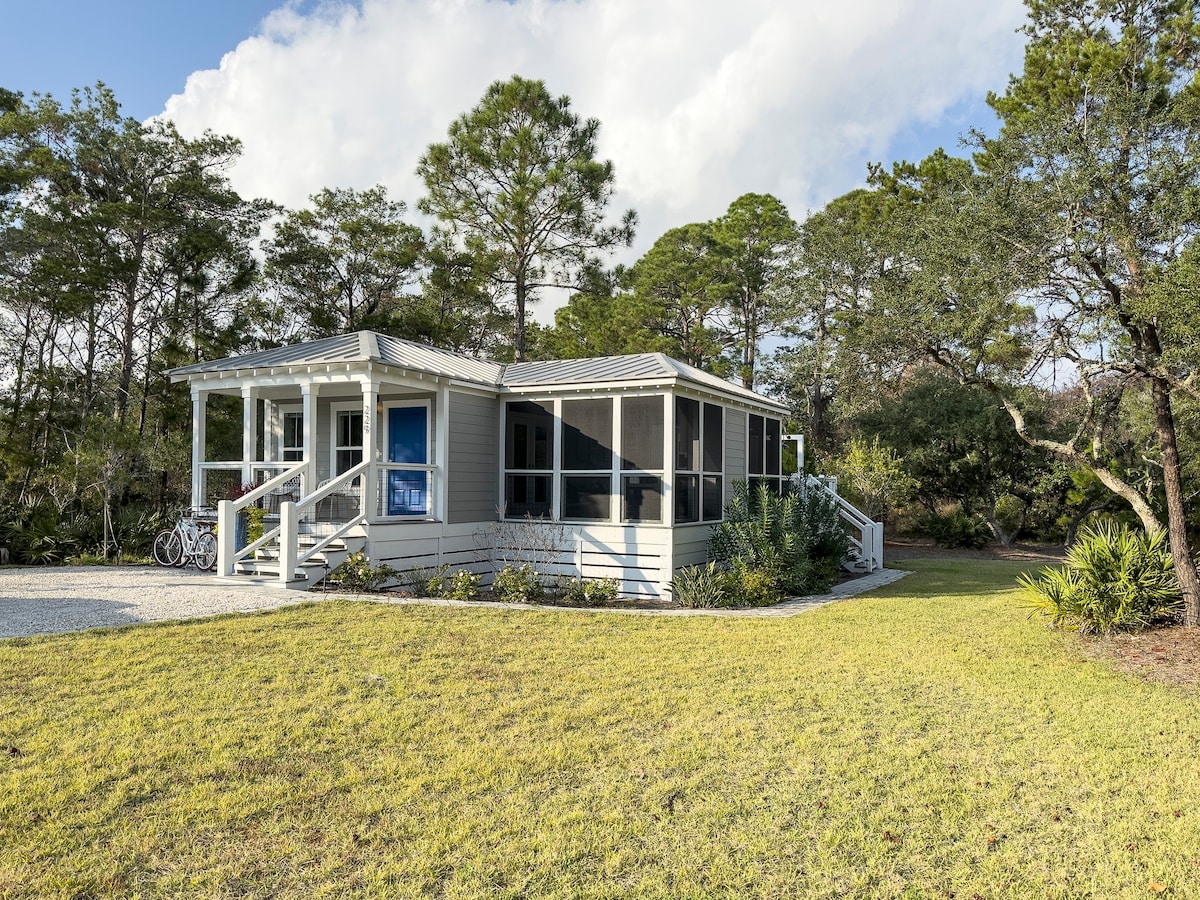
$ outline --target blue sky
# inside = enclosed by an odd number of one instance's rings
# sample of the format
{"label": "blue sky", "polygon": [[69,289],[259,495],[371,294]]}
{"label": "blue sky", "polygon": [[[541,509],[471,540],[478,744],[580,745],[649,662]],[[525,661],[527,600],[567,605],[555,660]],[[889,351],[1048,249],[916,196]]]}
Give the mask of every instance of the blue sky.
{"label": "blue sky", "polygon": [[278,0],[205,0],[199,3],[183,3],[176,0],[5,0],[0,18],[6,32],[0,59],[0,86],[30,95],[35,91],[46,92],[65,102],[72,88],[90,86],[100,79],[113,89],[125,112],[142,120],[161,111],[168,97],[183,90],[187,76],[197,69],[216,68],[224,54],[255,32],[263,16],[282,3]]}
{"label": "blue sky", "polygon": [[449,123],[476,103],[490,82],[516,74],[545,80],[552,93],[569,95],[577,113],[601,120],[599,150],[617,169],[613,211],[636,208],[641,222],[635,244],[617,260],[632,263],[668,228],[717,217],[743,192],[773,193],[798,219],[864,182],[869,161],[919,160],[940,146],[958,153],[958,136],[972,126],[995,127],[983,98],[1021,64],[1022,0],[584,0],[247,0],[209,0],[190,4],[161,0],[2,0],[5,38],[0,60],[0,86],[27,94],[43,90],[66,102],[71,89],[105,81],[129,115],[142,119],[165,112],[187,136],[209,129],[241,138],[244,153],[229,175],[239,192],[297,208],[321,188],[382,185],[412,208],[424,189],[415,176],[416,162],[430,143],[444,139]]}

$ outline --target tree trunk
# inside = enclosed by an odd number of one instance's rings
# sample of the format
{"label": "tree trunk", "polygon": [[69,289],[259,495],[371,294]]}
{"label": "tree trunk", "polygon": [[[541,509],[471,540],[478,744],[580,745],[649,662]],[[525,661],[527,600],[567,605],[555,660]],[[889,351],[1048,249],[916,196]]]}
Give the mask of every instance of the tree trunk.
{"label": "tree trunk", "polygon": [[1185,601],[1184,624],[1192,628],[1200,625],[1200,583],[1195,562],[1192,558],[1187,531],[1187,522],[1176,433],[1169,387],[1164,380],[1155,378],[1151,383],[1157,435],[1159,440],[1167,505],[1168,534],[1175,571]]}
{"label": "tree trunk", "polygon": [[515,287],[515,296],[516,302],[514,328],[514,361],[521,362],[525,360],[525,345],[526,339],[525,316],[525,310],[527,294],[527,286],[523,276],[517,276]]}

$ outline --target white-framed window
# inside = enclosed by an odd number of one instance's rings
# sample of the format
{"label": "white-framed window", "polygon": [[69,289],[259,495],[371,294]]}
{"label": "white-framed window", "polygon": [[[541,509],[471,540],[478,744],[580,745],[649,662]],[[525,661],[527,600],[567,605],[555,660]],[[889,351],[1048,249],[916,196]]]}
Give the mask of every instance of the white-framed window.
{"label": "white-framed window", "polygon": [[633,523],[663,523],[664,433],[666,395],[654,394],[643,396],[624,396],[621,402],[620,485],[622,508],[621,521]]}
{"label": "white-framed window", "polygon": [[722,518],[724,466],[724,409],[719,405],[677,395],[675,399],[675,471],[673,484],[675,523],[718,522]]}
{"label": "white-framed window", "polygon": [[554,444],[555,422],[554,401],[508,401],[505,406],[504,487],[504,517],[519,518],[527,515],[550,518],[553,514],[553,499],[552,492],[556,457]]}
{"label": "white-framed window", "polygon": [[293,408],[285,407],[280,407],[280,458],[287,462],[297,462],[303,460],[304,445],[304,420],[302,408],[298,406]]}
{"label": "white-framed window", "polygon": [[747,437],[747,464],[748,480],[752,485],[761,481],[766,482],[776,494],[780,491],[781,469],[781,442],[782,426],[781,419],[752,414],[748,416]]}
{"label": "white-framed window", "polygon": [[561,446],[560,450],[562,519],[570,521],[609,521],[612,516],[612,477],[614,461],[613,442],[614,401],[612,397],[581,399],[565,399],[561,401]]}
{"label": "white-framed window", "polygon": [[363,430],[363,411],[361,402],[355,403],[332,404],[330,409],[332,430],[331,441],[330,477],[336,477],[361,462],[364,457]]}

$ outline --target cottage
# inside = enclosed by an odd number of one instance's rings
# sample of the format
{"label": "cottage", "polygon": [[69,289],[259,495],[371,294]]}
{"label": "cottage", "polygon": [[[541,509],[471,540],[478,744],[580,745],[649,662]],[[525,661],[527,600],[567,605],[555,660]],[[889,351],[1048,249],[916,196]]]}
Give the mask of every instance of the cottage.
{"label": "cottage", "polygon": [[[662,596],[677,567],[704,561],[709,533],[738,479],[780,481],[783,405],[659,353],[504,365],[368,331],[362,331],[174,369],[171,378],[190,383],[193,412],[192,504],[219,508],[219,575],[264,574],[286,585],[303,587],[354,550],[401,570],[445,564],[489,573],[500,543],[531,527],[552,542],[557,570],[586,577],[615,577],[626,596]],[[207,398],[213,395],[241,396],[244,405],[241,459],[209,460],[205,440]],[[265,535],[239,550],[234,541],[235,516],[253,503],[267,508]],[[238,498],[229,500],[231,486],[258,485]]]}

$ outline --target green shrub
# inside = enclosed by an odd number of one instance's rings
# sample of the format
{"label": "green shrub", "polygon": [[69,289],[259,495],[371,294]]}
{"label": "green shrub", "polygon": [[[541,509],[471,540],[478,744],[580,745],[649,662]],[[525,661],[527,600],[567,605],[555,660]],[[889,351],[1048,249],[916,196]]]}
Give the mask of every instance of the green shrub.
{"label": "green shrub", "polygon": [[530,565],[516,566],[508,565],[495,574],[492,589],[493,598],[502,602],[527,603],[536,603],[542,601],[545,595],[545,587],[542,580]]}
{"label": "green shrub", "polygon": [[929,517],[924,524],[924,529],[935,542],[946,548],[957,548],[978,549],[984,547],[993,540],[993,535],[986,521],[980,516],[966,513],[961,508],[948,515],[934,515]]}
{"label": "green shrub", "polygon": [[782,601],[783,593],[774,578],[767,572],[736,565],[726,576],[727,590],[732,596],[735,605],[739,606],[758,607],[772,605]]}
{"label": "green shrub", "polygon": [[[752,491],[745,482],[734,482],[733,498],[725,508],[725,521],[714,527],[709,546],[711,559],[726,568],[758,571],[769,577],[781,594],[803,594],[826,590],[832,581],[826,577],[849,556],[849,539],[839,517],[836,500],[820,491],[803,486],[790,490],[783,496],[775,495],[763,481]],[[818,564],[828,560],[832,565]]]}
{"label": "green shrub", "polygon": [[402,574],[386,564],[372,566],[362,551],[352,554],[327,576],[327,582],[343,590],[355,592],[369,592],[376,591],[388,582],[396,579]]}
{"label": "green shrub", "polygon": [[687,608],[704,609],[730,607],[733,603],[733,599],[728,589],[728,580],[727,573],[718,569],[715,563],[683,567],[677,570],[668,588],[677,603]]}
{"label": "green shrub", "polygon": [[265,508],[254,506],[250,506],[245,509],[245,513],[247,517],[247,543],[252,544],[261,539],[264,533],[264,523],[267,512]]}
{"label": "green shrub", "polygon": [[464,601],[475,599],[479,593],[480,576],[465,569],[461,569],[452,573],[442,582],[443,586],[442,595],[448,599]]}
{"label": "green shrub", "polygon": [[1182,600],[1164,530],[1150,535],[1121,526],[1103,525],[1082,532],[1068,553],[1066,562],[1061,568],[1044,570],[1038,577],[1021,576],[1019,582],[1025,593],[1026,605],[1048,617],[1052,625],[1089,633],[1137,630],[1178,615]]}
{"label": "green shrub", "polygon": [[612,578],[596,579],[573,578],[569,581],[563,593],[562,598],[565,602],[584,607],[594,607],[611,604],[619,599],[619,586],[617,580]]}
{"label": "green shrub", "polygon": [[414,566],[407,571],[403,578],[403,583],[414,593],[421,596],[434,597],[441,597],[446,590],[449,570],[448,563],[437,567]]}

